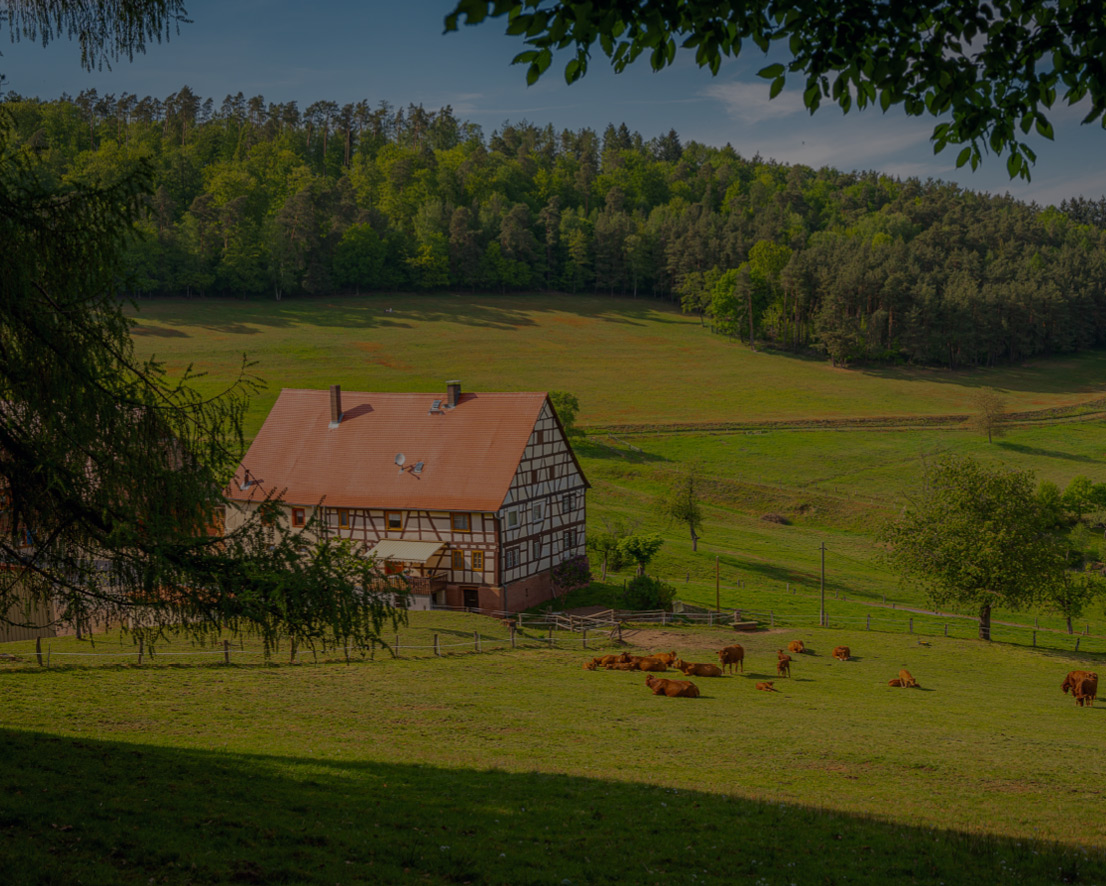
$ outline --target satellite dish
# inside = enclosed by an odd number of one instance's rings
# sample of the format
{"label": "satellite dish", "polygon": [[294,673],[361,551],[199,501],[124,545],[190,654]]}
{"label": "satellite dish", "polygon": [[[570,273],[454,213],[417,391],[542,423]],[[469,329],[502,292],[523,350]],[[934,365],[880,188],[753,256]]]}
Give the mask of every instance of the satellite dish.
{"label": "satellite dish", "polygon": [[402,467],[405,463],[406,459],[404,453],[400,453],[396,455],[394,462],[397,466]]}

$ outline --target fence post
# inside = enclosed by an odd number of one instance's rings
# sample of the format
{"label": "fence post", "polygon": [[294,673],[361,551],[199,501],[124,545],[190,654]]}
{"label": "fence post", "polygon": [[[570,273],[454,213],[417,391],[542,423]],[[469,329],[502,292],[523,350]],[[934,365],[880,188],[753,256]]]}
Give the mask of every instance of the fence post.
{"label": "fence post", "polygon": [[587,630],[585,627],[582,632],[583,641],[582,644],[584,649],[588,649],[587,634]]}
{"label": "fence post", "polygon": [[912,634],[913,632],[913,619],[911,616],[909,619],[909,627],[908,632]]}
{"label": "fence post", "polygon": [[867,618],[866,629],[870,631],[870,627],[871,617],[870,612],[868,615],[867,613]]}
{"label": "fence post", "polygon": [[1039,618],[1036,618],[1035,616],[1035,628],[1038,629],[1039,629]]}
{"label": "fence post", "polygon": [[1036,648],[1036,640],[1037,632],[1035,629],[1032,633],[1032,646]]}
{"label": "fence post", "polygon": [[290,659],[290,663],[295,663],[297,647],[297,641],[295,637],[292,637],[291,640]]}
{"label": "fence post", "polygon": [[229,640],[224,639],[223,643],[224,651],[224,663],[228,665],[230,664],[230,647]]}
{"label": "fence post", "polygon": [[662,626],[666,626],[666,617],[667,613],[662,610]]}
{"label": "fence post", "polygon": [[441,656],[439,641],[439,636],[436,632],[433,637],[434,652],[436,656]]}
{"label": "fence post", "polygon": [[1081,638],[1077,636],[1076,638],[1075,647],[1075,651],[1078,652]]}
{"label": "fence post", "polygon": [[510,636],[512,650],[513,649],[517,648],[516,633],[516,629],[514,625],[512,625],[510,631]]}
{"label": "fence post", "polygon": [[144,648],[144,642],[143,638],[139,638],[138,655],[138,664],[141,665],[143,660]]}
{"label": "fence post", "polygon": [[1089,636],[1089,625],[1088,623],[1085,627],[1085,635]]}
{"label": "fence post", "polygon": [[398,658],[400,654],[400,636],[397,630],[394,648],[394,653],[396,658]]}
{"label": "fence post", "polygon": [[36,654],[37,662],[40,668],[43,664],[41,642],[41,636],[36,639]]}
{"label": "fence post", "polygon": [[520,610],[517,615],[517,626],[521,628],[523,625],[523,621],[524,613]]}
{"label": "fence post", "polygon": [[474,631],[474,646],[476,653],[481,651],[480,643],[480,639],[478,631]]}
{"label": "fence post", "polygon": [[948,638],[948,623],[945,623],[944,628],[944,636]]}

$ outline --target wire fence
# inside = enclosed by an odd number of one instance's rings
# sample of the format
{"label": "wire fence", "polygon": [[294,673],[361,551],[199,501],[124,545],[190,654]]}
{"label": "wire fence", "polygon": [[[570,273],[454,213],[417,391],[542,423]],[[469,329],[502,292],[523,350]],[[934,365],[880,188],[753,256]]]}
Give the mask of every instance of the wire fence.
{"label": "wire fence", "polygon": [[[347,661],[380,658],[425,659],[463,654],[541,649],[602,650],[626,645],[622,634],[644,627],[680,628],[697,627],[730,627],[741,630],[826,628],[853,631],[867,631],[959,639],[976,639],[980,630],[977,617],[909,609],[878,608],[870,614],[827,612],[824,622],[818,609],[808,612],[739,609],[713,610],[679,603],[677,612],[609,610],[589,616],[568,617],[566,613],[500,613],[504,618],[489,631],[466,631],[430,626],[398,632],[374,646],[330,646],[322,650],[299,647],[288,638],[273,650],[246,645],[246,640],[224,641],[211,648],[183,648],[169,644],[146,647],[141,640],[135,648],[74,650],[72,641],[62,641],[67,648],[54,649],[50,639],[35,640],[35,650],[0,654],[0,662],[32,666],[178,666],[212,664],[237,665]],[[1051,628],[992,620],[991,640],[1068,653],[1106,653],[1106,637],[1085,631],[1075,635]]]}

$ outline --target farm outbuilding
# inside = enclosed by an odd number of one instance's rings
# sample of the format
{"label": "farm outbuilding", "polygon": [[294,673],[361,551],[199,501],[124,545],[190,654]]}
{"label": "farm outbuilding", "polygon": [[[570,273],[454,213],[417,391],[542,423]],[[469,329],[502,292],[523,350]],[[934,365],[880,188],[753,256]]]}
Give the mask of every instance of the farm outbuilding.
{"label": "farm outbuilding", "polygon": [[238,507],[227,509],[227,530],[235,529],[269,493],[282,496],[284,518],[290,527],[352,540],[381,563],[384,571],[406,576],[413,609],[442,605],[497,611],[517,611],[540,603],[553,596],[551,569],[566,560],[585,555],[586,481],[547,393],[462,393],[460,382],[449,382],[445,393],[382,393],[284,389],[246,455],[228,493]]}

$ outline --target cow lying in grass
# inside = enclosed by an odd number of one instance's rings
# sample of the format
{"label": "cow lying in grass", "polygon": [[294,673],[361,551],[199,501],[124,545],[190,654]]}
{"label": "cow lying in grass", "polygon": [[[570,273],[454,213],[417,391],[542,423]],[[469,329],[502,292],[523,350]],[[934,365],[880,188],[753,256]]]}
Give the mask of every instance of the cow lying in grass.
{"label": "cow lying in grass", "polygon": [[692,682],[654,677],[650,674],[645,681],[654,695],[664,695],[668,697],[675,697],[696,698],[700,696],[699,688]]}
{"label": "cow lying in grass", "polygon": [[625,653],[620,654],[611,654],[600,657],[593,658],[583,664],[583,668],[589,670],[594,670],[598,667],[606,667],[612,664],[628,662],[631,657]]}
{"label": "cow lying in grass", "polygon": [[838,646],[833,649],[832,657],[833,657],[842,661],[848,661],[851,655],[849,647],[845,646]]}
{"label": "cow lying in grass", "polygon": [[788,645],[788,651],[798,654],[803,654],[806,650],[803,640],[796,640],[794,641],[790,641]]}
{"label": "cow lying in grass", "polygon": [[756,689],[763,691],[777,692],[780,690],[776,690],[772,681],[767,681],[765,682],[760,682],[756,683]]}
{"label": "cow lying in grass", "polygon": [[1097,673],[1078,670],[1069,672],[1061,686],[1063,691],[1066,695],[1070,690],[1078,706],[1089,705],[1093,706],[1093,702],[1097,695]]}
{"label": "cow lying in grass", "polygon": [[728,666],[731,674],[733,673],[733,665],[738,664],[743,674],[743,670],[744,649],[739,643],[725,647],[717,652],[722,667]]}
{"label": "cow lying in grass", "polygon": [[902,682],[900,678],[895,678],[888,681],[888,685],[892,687],[902,687]]}
{"label": "cow lying in grass", "polygon": [[610,670],[639,670],[637,662],[615,662],[604,666],[605,669]]}
{"label": "cow lying in grass", "polygon": [[648,656],[650,658],[662,661],[668,666],[673,666],[678,657],[675,651],[659,653],[653,653]]}
{"label": "cow lying in grass", "polygon": [[719,666],[707,663],[692,663],[686,662],[681,659],[677,659],[673,664],[675,668],[681,671],[686,676],[711,677],[721,677],[724,673]]}

